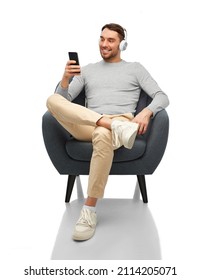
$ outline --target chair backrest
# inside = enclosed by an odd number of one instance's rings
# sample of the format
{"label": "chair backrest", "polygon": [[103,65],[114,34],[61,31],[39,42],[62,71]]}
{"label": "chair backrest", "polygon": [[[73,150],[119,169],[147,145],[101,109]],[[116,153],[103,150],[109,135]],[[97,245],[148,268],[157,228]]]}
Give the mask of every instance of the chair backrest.
{"label": "chair backrest", "polygon": [[84,106],[86,105],[85,94],[85,90],[83,89],[79,95],[73,100],[73,102],[81,105]]}
{"label": "chair backrest", "polygon": [[146,107],[151,103],[152,99],[147,93],[146,95],[146,92],[141,89],[139,100],[136,108],[136,112],[135,115],[137,115],[140,111]]}

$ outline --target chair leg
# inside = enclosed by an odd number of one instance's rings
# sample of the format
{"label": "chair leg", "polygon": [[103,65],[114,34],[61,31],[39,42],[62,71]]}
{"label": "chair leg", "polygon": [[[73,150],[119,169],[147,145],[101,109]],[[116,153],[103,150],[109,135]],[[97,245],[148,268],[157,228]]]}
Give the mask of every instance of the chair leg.
{"label": "chair leg", "polygon": [[142,197],[144,203],[148,203],[147,192],[146,187],[145,176],[143,175],[137,175],[137,177],[139,185],[140,190]]}
{"label": "chair leg", "polygon": [[70,200],[72,192],[74,186],[75,178],[76,180],[76,175],[68,175],[68,179],[66,193],[65,201],[67,204]]}

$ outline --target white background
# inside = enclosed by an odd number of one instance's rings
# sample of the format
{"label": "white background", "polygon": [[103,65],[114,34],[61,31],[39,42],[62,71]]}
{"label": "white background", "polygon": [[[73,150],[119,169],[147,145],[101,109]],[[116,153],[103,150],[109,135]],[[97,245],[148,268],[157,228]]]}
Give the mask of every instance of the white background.
{"label": "white background", "polygon": [[[0,129],[1,133],[1,186],[0,219],[1,229],[0,248],[5,270],[4,279],[11,279],[10,274],[16,268],[16,275],[22,278],[24,266],[34,264],[43,265],[49,262],[51,253],[62,216],[65,210],[64,200],[66,183],[66,177],[58,174],[51,163],[44,147],[41,129],[41,118],[46,109],[46,99],[51,94],[62,75],[69,51],[78,51],[81,65],[100,60],[98,41],[101,27],[106,23],[115,22],[125,27],[128,33],[128,49],[121,55],[126,61],[140,61],[149,71],[169,97],[170,105],[167,110],[170,117],[170,133],[166,153],[154,175],[147,177],[147,183],[149,199],[149,207],[159,232],[163,260],[156,265],[165,264],[178,266],[180,279],[188,279],[189,274],[196,275],[197,271],[199,244],[199,184],[198,180],[199,162],[199,70],[200,56],[199,29],[200,23],[198,1],[193,0],[187,1],[136,0],[130,1],[104,0],[98,1],[86,0],[69,1],[59,0],[53,1],[43,0],[39,1],[7,0],[0,3],[0,26],[1,30],[0,59],[1,107],[0,111],[1,123]],[[134,190],[134,179],[129,177],[110,177],[106,190],[105,197],[132,197]],[[82,182],[85,193],[87,186],[87,178],[83,177]],[[72,199],[77,196],[74,192]],[[126,265],[134,265],[127,262]]]}

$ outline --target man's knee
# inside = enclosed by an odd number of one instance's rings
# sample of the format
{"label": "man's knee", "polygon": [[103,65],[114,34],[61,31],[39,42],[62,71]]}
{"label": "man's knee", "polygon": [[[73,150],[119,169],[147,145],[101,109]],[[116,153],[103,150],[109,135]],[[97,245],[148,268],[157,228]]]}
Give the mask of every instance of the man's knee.
{"label": "man's knee", "polygon": [[48,98],[46,102],[46,105],[48,109],[50,112],[54,111],[59,110],[59,104],[61,104],[63,98],[65,101],[65,98],[59,94],[55,94],[57,93],[54,94],[49,97]]}
{"label": "man's knee", "polygon": [[56,104],[57,98],[57,94],[52,94],[54,95],[49,96],[46,102],[47,109],[48,108],[51,112],[51,110],[54,106]]}

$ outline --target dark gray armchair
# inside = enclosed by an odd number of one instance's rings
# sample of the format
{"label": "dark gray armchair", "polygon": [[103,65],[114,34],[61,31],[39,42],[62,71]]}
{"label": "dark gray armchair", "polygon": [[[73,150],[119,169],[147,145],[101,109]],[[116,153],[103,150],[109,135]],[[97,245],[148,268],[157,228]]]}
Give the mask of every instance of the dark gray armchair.
{"label": "dark gray armchair", "polygon": [[[115,153],[110,175],[136,175],[139,185],[144,204],[148,202],[145,178],[145,175],[152,174],[159,164],[163,156],[167,144],[169,125],[169,119],[166,110],[162,110],[152,119],[145,135],[137,136],[133,148],[130,150],[122,147],[115,151]],[[61,126],[51,114],[48,111],[43,115],[42,124],[43,137],[48,154],[53,164],[59,173],[68,175],[68,178],[65,202],[69,202],[73,188],[76,176],[89,174],[89,169],[92,152],[92,146],[91,142],[82,142],[75,139]],[[143,91],[141,91],[140,97],[137,108],[136,113],[140,112],[145,107],[151,102],[151,98]],[[85,105],[85,94],[84,89],[77,98],[73,102],[83,105]]]}

